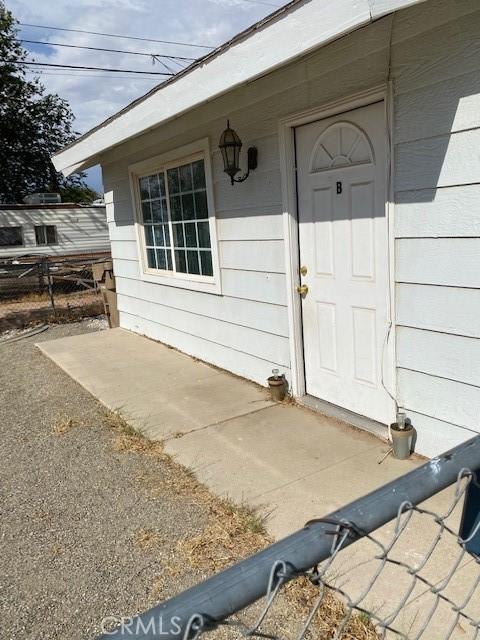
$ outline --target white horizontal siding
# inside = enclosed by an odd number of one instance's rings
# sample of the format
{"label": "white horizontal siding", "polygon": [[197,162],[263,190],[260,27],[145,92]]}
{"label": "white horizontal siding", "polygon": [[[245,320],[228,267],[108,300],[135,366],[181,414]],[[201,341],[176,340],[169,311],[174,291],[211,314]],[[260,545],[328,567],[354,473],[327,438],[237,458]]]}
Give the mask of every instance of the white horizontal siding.
{"label": "white horizontal siding", "polygon": [[[276,304],[262,303],[241,298],[211,295],[206,293],[171,287],[163,286],[160,298],[158,294],[158,285],[147,282],[117,277],[117,292],[124,296],[149,301],[160,299],[163,306],[196,314],[200,325],[202,317],[215,318],[223,322],[250,328],[288,338],[288,324],[284,307]],[[133,300],[131,306],[136,305]]]}
{"label": "white horizontal siding", "polygon": [[114,214],[113,218],[115,222],[118,226],[130,226],[134,224],[134,217],[132,207],[132,203],[130,199],[127,200],[123,199],[117,199],[114,194],[114,200],[111,205],[111,209]]}
{"label": "white horizontal siding", "polygon": [[408,284],[399,283],[396,287],[396,308],[397,312],[396,321],[399,326],[414,327],[475,338],[480,338],[480,289]]}
{"label": "white horizontal siding", "polygon": [[[468,73],[480,70],[480,60],[478,54],[478,6],[476,12],[456,17],[456,12],[452,11],[451,19],[446,23],[425,31],[419,36],[413,35],[409,38],[392,46],[392,76],[395,83],[395,90],[397,95],[440,82],[456,78],[463,73]],[[399,23],[403,15],[406,11],[398,15]],[[454,4],[461,6],[462,0]],[[444,0],[444,4],[448,4],[448,0]]]}
{"label": "white horizontal siding", "polygon": [[254,272],[223,269],[221,274],[222,284],[222,291],[224,295],[242,298],[262,302],[266,302],[274,304],[286,306],[286,281],[285,274]]}
{"label": "white horizontal siding", "polygon": [[437,189],[427,189],[419,191],[410,191],[397,194],[395,213],[395,234],[397,238],[443,237],[447,238],[458,237],[480,237],[480,184],[473,184]]}
{"label": "white horizontal siding", "polygon": [[123,241],[132,242],[136,243],[136,238],[135,227],[133,224],[127,225],[119,225],[114,222],[109,222],[108,226],[109,230],[110,238],[112,242],[119,242]]}
{"label": "white horizontal siding", "polygon": [[218,344],[230,349],[248,354],[267,361],[272,361],[284,368],[289,366],[288,339],[269,332],[261,331],[206,315],[201,315],[155,302],[133,298],[118,293],[118,309],[131,314],[134,308],[135,315],[142,318],[154,320],[159,325]]}
{"label": "white horizontal siding", "polygon": [[395,93],[394,116],[395,168],[395,253],[398,387],[398,401],[406,410],[418,432],[417,451],[426,455],[434,455],[470,437],[477,431],[480,406],[480,315],[480,272],[478,268],[480,251],[480,153],[480,59],[478,55],[480,16],[478,1],[462,0],[454,3],[443,0],[432,0],[396,15],[392,40],[392,75]]}
{"label": "white horizontal siding", "polygon": [[457,77],[451,78],[426,87],[399,95],[395,100],[395,142],[399,143],[451,133],[478,127],[478,114],[480,107],[480,95],[478,91],[480,84],[479,71],[463,73]]}
{"label": "white horizontal siding", "polygon": [[114,270],[116,277],[121,278],[127,278],[131,279],[136,280],[140,279],[140,267],[138,261],[124,260],[117,257],[114,261]]}
{"label": "white horizontal siding", "polygon": [[435,239],[423,238],[396,240],[396,257],[397,263],[396,274],[397,281],[402,282],[420,283],[460,287],[480,288],[480,270],[478,269],[480,252],[480,238],[439,238]]}
{"label": "white horizontal siding", "polygon": [[477,338],[467,337],[398,326],[397,337],[398,366],[408,369],[476,386],[480,388],[480,342]]}
{"label": "white horizontal siding", "polygon": [[222,268],[249,271],[255,271],[275,273],[285,273],[284,244],[283,240],[278,240],[262,241],[258,240],[244,241],[235,241],[224,241],[219,243],[220,261]]}
{"label": "white horizontal siding", "polygon": [[434,188],[477,183],[480,175],[480,155],[478,151],[480,143],[480,129],[459,132],[397,145],[396,150],[396,191]]}
{"label": "white horizontal siding", "polygon": [[446,451],[464,442],[469,439],[478,435],[476,431],[464,428],[457,425],[424,415],[409,409],[408,414],[415,427],[417,434],[417,438],[415,446],[416,450],[428,457],[435,457],[439,452],[439,443],[441,443],[442,451]]}
{"label": "white horizontal siding", "polygon": [[[398,368],[398,397],[400,405],[410,411],[415,411],[439,420],[478,432],[480,428],[478,421],[480,413],[480,395],[478,387],[410,370]],[[443,449],[442,434],[440,431],[437,443],[437,452]]]}
{"label": "white horizontal siding", "polygon": [[247,181],[236,184],[232,187],[227,177],[223,175],[214,185],[214,189],[215,207],[221,210],[237,210],[246,207],[258,207],[277,205],[280,209],[281,203],[281,189],[280,172],[278,168],[271,168],[260,164],[258,169],[251,173]]}
{"label": "white horizontal siding", "polygon": [[[110,245],[106,217],[105,207],[79,207],[74,209],[20,209],[0,210],[0,226],[22,226],[23,245],[18,247],[0,247],[0,257],[17,256],[28,254],[37,255],[64,255],[82,253],[106,252],[110,250]],[[36,245],[35,230],[35,225],[55,225],[58,243],[54,245]]]}
{"label": "white horizontal siding", "polygon": [[231,209],[225,211],[217,210],[217,235],[219,240],[283,240],[283,219],[281,215],[281,208],[277,205],[272,206],[244,208],[235,211]]}
{"label": "white horizontal siding", "polygon": [[129,260],[138,261],[139,258],[137,244],[135,240],[126,240],[124,241],[112,240],[111,245],[112,257],[115,259]]}
{"label": "white horizontal siding", "polygon": [[465,15],[478,12],[479,8],[478,4],[478,0],[455,0],[455,3],[448,0],[429,0],[403,11],[395,16],[395,22],[392,37],[392,43],[395,44],[408,40],[415,42],[420,37],[444,25]]}
{"label": "white horizontal siding", "polygon": [[[120,319],[122,327],[150,337],[172,346],[188,354],[227,370],[265,386],[267,378],[271,375],[271,369],[277,367],[279,363],[265,361],[242,351],[234,351],[230,348],[214,342],[168,327],[159,324],[153,320],[148,320],[123,311],[120,311]],[[282,368],[286,375],[287,379],[290,379],[290,369]]]}

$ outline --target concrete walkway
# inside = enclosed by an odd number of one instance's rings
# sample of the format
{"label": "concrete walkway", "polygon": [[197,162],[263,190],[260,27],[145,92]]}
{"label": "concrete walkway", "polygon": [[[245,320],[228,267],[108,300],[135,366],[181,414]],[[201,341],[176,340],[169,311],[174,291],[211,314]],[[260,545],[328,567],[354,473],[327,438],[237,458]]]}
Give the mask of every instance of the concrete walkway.
{"label": "concrete walkway", "polygon": [[[218,494],[259,506],[268,514],[267,527],[274,538],[280,538],[302,527],[307,520],[324,515],[421,464],[419,460],[398,461],[389,456],[383,459],[390,446],[373,436],[335,420],[294,405],[272,403],[265,389],[198,361],[163,345],[121,329],[106,331],[39,343],[38,348],[109,408],[119,411],[150,438],[164,440],[166,450],[181,463],[194,470],[197,478]],[[362,566],[372,555],[371,544],[361,542],[344,551],[336,575],[341,576],[355,566]],[[442,561],[430,569],[430,579],[439,582],[451,566],[459,547],[442,549]],[[422,520],[411,531],[421,553],[432,539],[432,532]],[[403,560],[413,562],[420,553],[413,548],[411,536],[399,541],[395,548]],[[439,513],[446,512],[453,491],[448,490],[428,502]],[[384,582],[379,581],[380,594],[388,593],[393,585],[387,571]],[[393,533],[393,523],[379,530],[378,537],[386,542]],[[469,575],[472,565],[468,556],[460,565],[459,575]],[[436,614],[439,626],[447,624],[449,613],[438,610]],[[362,568],[353,579],[354,588],[360,590],[364,572]],[[394,576],[397,588],[402,580],[406,585],[411,578]],[[417,615],[408,606],[405,624]],[[457,586],[459,595],[465,592],[465,576]],[[421,637],[440,637],[434,633]]]}
{"label": "concrete walkway", "polygon": [[389,448],[388,444],[366,433],[301,407],[272,403],[266,389],[217,369],[151,340],[121,329],[106,331],[40,343],[38,348],[110,409],[118,410],[150,438],[165,441],[166,450],[195,472],[198,478],[218,494],[225,494],[238,501],[246,501],[264,505],[270,514],[268,520],[270,532],[276,537],[281,537],[299,528],[309,519],[331,511],[413,468],[417,461],[398,461],[389,456],[382,464],[378,464]]}

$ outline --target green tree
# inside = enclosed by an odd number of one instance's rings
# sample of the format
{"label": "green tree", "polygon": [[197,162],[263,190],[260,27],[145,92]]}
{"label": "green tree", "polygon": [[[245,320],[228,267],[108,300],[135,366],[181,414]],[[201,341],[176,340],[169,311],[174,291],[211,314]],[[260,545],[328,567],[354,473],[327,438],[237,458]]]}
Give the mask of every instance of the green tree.
{"label": "green tree", "polygon": [[59,187],[59,192],[63,202],[69,202],[91,204],[92,202],[100,197],[98,193],[83,183],[77,184],[70,184]]}
{"label": "green tree", "polygon": [[74,193],[82,202],[94,199],[90,190],[84,183],[85,174],[80,174],[67,178],[56,172],[50,158],[54,152],[75,139],[76,135],[73,129],[74,116],[67,102],[55,94],[48,94],[39,79],[27,80],[23,62],[27,60],[27,52],[21,45],[17,37],[16,21],[0,0],[0,202],[9,203],[21,202],[23,197],[33,192],[60,192],[64,189],[75,187]]}

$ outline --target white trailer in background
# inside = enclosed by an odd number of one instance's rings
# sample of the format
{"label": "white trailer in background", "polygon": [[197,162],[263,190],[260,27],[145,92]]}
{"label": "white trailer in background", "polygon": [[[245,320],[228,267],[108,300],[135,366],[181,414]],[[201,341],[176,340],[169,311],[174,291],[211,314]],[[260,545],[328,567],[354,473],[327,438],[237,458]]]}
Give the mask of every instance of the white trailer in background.
{"label": "white trailer in background", "polygon": [[30,204],[0,205],[0,260],[4,258],[39,255],[60,257],[87,254],[104,254],[110,252],[110,243],[106,218],[105,206],[82,206],[70,203],[50,203],[48,204]]}

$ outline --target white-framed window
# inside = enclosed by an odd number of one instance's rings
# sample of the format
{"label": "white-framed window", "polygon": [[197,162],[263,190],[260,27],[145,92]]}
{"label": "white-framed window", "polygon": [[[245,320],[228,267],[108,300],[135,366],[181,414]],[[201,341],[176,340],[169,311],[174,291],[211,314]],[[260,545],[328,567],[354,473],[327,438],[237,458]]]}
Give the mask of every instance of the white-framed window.
{"label": "white-framed window", "polygon": [[209,145],[206,139],[129,167],[135,211],[139,251],[142,262],[142,279],[174,286],[218,293],[220,289],[215,218],[213,207]]}
{"label": "white-framed window", "polygon": [[0,247],[8,247],[23,246],[23,241],[22,226],[7,226],[5,227],[0,227]]}
{"label": "white-framed window", "polygon": [[58,243],[57,236],[57,231],[55,225],[35,225],[35,235],[36,245],[54,245]]}

